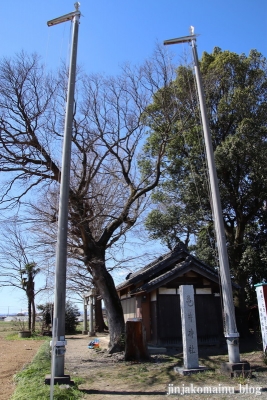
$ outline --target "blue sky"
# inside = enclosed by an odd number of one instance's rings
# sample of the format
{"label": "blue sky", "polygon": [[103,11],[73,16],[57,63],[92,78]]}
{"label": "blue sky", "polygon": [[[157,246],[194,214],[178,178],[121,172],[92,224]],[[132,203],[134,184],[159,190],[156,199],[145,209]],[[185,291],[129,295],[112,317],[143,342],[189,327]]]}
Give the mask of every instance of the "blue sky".
{"label": "blue sky", "polygon": [[[189,1],[173,0],[134,0],[130,1],[114,0],[99,0],[95,2],[86,0],[82,1],[80,9],[82,14],[79,35],[78,62],[87,73],[103,73],[110,75],[119,73],[119,66],[126,62],[137,64],[141,63],[147,58],[151,56],[157,42],[161,43],[167,39],[189,35],[189,25],[195,26],[195,32],[200,34],[197,41],[200,58],[203,51],[211,52],[215,46],[238,53],[248,54],[251,49],[256,49],[267,57],[267,0],[193,0]],[[49,69],[59,67],[62,60],[66,62],[68,58],[68,47],[70,39],[71,26],[70,22],[47,28],[47,21],[70,12],[74,10],[74,1],[58,0],[13,0],[11,1],[2,1],[0,6],[1,16],[0,32],[1,38],[1,57],[11,57],[23,50],[28,53],[37,52],[43,59]],[[9,312],[16,312],[26,308],[26,302],[23,295],[14,291],[6,290],[0,292],[0,313],[6,313],[9,307]],[[182,55],[184,45],[180,46],[171,46],[171,51]]]}
{"label": "blue sky", "polygon": [[[104,72],[109,75],[119,72],[119,66],[125,62],[139,63],[152,54],[156,42],[163,42],[164,40],[189,34],[189,25],[195,26],[195,31],[201,35],[198,39],[199,56],[205,51],[211,52],[216,45],[225,50],[230,50],[239,53],[248,53],[250,49],[255,48],[267,56],[267,0],[201,0],[182,1],[178,0],[135,0],[131,1],[113,0],[100,0],[96,1],[80,0],[82,15],[80,29],[78,60],[87,72]],[[23,49],[27,52],[38,52],[50,66],[58,66],[60,59],[67,60],[67,46],[70,36],[70,22],[48,28],[45,22],[74,10],[74,1],[58,0],[13,0],[1,2],[1,56],[12,56]],[[172,50],[178,53],[182,51],[182,46],[172,46]]]}

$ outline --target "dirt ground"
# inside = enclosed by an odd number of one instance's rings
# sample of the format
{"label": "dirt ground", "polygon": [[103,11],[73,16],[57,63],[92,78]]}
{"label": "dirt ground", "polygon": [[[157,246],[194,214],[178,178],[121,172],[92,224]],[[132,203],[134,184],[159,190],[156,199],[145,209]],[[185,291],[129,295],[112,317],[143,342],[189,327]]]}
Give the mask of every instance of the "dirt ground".
{"label": "dirt ground", "polygon": [[[169,385],[181,389],[185,388],[185,398],[190,399],[232,399],[236,394],[236,399],[254,399],[259,396],[267,400],[267,367],[264,362],[260,351],[253,351],[249,348],[243,351],[242,360],[246,359],[250,363],[252,370],[252,378],[247,380],[243,377],[233,378],[222,376],[219,371],[221,362],[228,361],[227,353],[221,354],[221,350],[214,347],[199,349],[200,364],[208,366],[214,364],[214,353],[218,353],[215,359],[219,370],[214,371],[185,377],[175,372],[173,367],[182,364],[182,354],[177,349],[173,349],[162,355],[152,355],[150,361],[146,363],[128,362],[123,361],[123,355],[109,355],[107,351],[109,339],[107,335],[101,336],[99,333],[100,345],[100,350],[88,349],[88,343],[92,339],[82,335],[69,336],[65,361],[66,373],[70,374],[71,378],[76,376],[83,377],[85,381],[79,387],[84,393],[84,399],[99,400],[111,399],[116,400],[120,399],[133,400],[146,400],[181,399],[181,395],[170,394],[167,398],[166,395]],[[186,386],[194,390],[202,386],[215,387],[219,390],[220,387],[228,388],[229,394],[190,394],[186,394]]]}
{"label": "dirt ground", "polygon": [[[82,377],[85,381],[78,387],[83,393],[83,399],[92,400],[120,399],[133,400],[152,400],[181,399],[181,395],[171,394],[166,398],[169,385],[174,388],[185,389],[184,398],[198,400],[232,399],[235,395],[236,400],[261,398],[267,400],[267,366],[263,361],[261,352],[249,349],[242,350],[242,360],[246,359],[250,363],[252,370],[252,379],[223,377],[218,371],[194,375],[187,377],[182,376],[174,371],[174,366],[182,365],[182,356],[181,349],[173,349],[165,354],[152,355],[149,362],[143,363],[123,361],[123,354],[110,356],[107,351],[109,339],[107,335],[97,336],[100,341],[100,350],[89,349],[88,344],[91,339],[87,336],[79,334],[67,337],[67,350],[65,360],[65,373],[70,374],[71,378]],[[13,375],[31,361],[41,345],[44,341],[24,340],[7,340],[0,337],[0,400],[9,400],[14,390]],[[227,361],[227,353],[210,346],[199,350],[200,364],[208,366],[216,364],[219,368],[221,362]],[[235,393],[227,394],[192,394],[192,390],[204,387],[229,388]],[[186,388],[190,388],[191,394],[186,393]],[[261,388],[260,392],[256,392],[258,388]]]}
{"label": "dirt ground", "polygon": [[[93,339],[83,335],[77,335],[68,337],[67,351],[65,361],[66,373],[70,374],[71,378],[76,376],[83,377],[86,382],[78,386],[84,393],[84,399],[100,400],[107,399],[117,400],[121,398],[128,400],[142,399],[143,400],[154,400],[166,399],[166,389],[160,385],[154,384],[151,390],[144,389],[145,385],[140,381],[138,385],[135,380],[129,379],[129,369],[132,366],[138,367],[138,363],[123,362],[123,355],[109,355],[107,350],[109,339],[108,335],[104,335],[98,334],[97,338],[100,340],[100,350],[88,349],[88,343]],[[145,368],[140,365],[140,369]],[[125,366],[127,370],[124,372]]]}
{"label": "dirt ground", "polygon": [[15,388],[13,377],[18,371],[22,370],[24,366],[31,362],[37,352],[43,341],[29,340],[7,340],[0,337],[0,400],[8,400],[12,394]]}

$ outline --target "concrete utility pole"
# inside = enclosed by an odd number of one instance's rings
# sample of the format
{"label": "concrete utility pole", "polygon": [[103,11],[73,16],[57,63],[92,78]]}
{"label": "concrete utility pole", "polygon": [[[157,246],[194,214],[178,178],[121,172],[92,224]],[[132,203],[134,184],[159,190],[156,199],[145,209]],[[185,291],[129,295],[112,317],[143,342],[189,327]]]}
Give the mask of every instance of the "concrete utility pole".
{"label": "concrete utility pole", "polygon": [[68,87],[64,133],[60,187],[59,215],[56,257],[55,287],[54,308],[54,323],[57,322],[57,337],[52,339],[56,346],[53,350],[54,357],[54,364],[51,368],[54,369],[54,379],[55,383],[64,383],[69,380],[69,376],[64,376],[64,358],[66,341],[65,340],[65,314],[66,292],[66,275],[67,253],[68,212],[70,174],[71,152],[74,100],[76,69],[78,35],[79,21],[81,13],[79,12],[80,2],[74,3],[75,11],[47,22],[48,27],[64,22],[69,21],[73,22],[72,42],[70,58]]}
{"label": "concrete utility pole", "polygon": [[164,41],[164,45],[167,45],[181,43],[191,43],[194,61],[194,66],[197,84],[198,94],[200,105],[207,159],[212,198],[212,206],[218,250],[222,291],[225,325],[225,330],[224,334],[227,342],[229,359],[229,363],[240,363],[239,342],[239,333],[237,332],[233,299],[232,287],[227,250],[224,229],[222,210],[217,176],[211,137],[208,121],[204,93],[198,59],[196,44],[196,35],[194,35],[194,28],[191,26],[191,35],[188,36]]}

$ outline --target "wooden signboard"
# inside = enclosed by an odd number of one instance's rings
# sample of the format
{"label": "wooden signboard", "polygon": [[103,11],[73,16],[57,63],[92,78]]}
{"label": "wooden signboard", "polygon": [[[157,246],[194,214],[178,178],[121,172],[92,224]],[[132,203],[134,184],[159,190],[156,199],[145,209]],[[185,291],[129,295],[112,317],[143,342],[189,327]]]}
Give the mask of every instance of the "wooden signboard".
{"label": "wooden signboard", "polygon": [[261,329],[263,345],[263,350],[266,354],[267,350],[267,285],[266,283],[263,283],[255,285],[256,289],[258,305],[259,314],[260,318]]}

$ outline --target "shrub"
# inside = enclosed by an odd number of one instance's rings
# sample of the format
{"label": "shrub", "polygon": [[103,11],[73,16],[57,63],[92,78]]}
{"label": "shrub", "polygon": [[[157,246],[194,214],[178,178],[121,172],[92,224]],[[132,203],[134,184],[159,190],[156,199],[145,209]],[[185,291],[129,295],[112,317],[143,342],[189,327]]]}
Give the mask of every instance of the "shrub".
{"label": "shrub", "polygon": [[[76,305],[74,305],[69,302],[66,303],[65,312],[65,329],[66,333],[74,333],[78,324],[79,323],[78,318],[80,315],[79,311]],[[52,324],[53,317],[53,313],[54,305],[51,303],[47,303],[43,305],[38,305],[37,308],[41,313],[41,314],[43,321],[43,329],[47,329],[49,330]]]}

